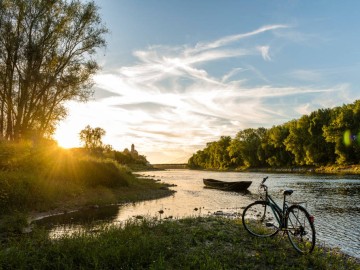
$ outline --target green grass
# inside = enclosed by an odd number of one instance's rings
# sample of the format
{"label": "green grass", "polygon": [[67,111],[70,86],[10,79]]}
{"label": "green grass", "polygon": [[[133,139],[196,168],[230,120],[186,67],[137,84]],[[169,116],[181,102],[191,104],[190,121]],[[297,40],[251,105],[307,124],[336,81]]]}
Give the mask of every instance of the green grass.
{"label": "green grass", "polygon": [[104,227],[102,231],[96,233],[89,231],[53,240],[49,239],[45,231],[37,230],[31,235],[11,239],[1,244],[0,255],[0,269],[208,269],[335,269],[360,269],[358,262],[338,253],[317,248],[311,255],[300,255],[294,250],[287,239],[280,236],[266,239],[253,237],[247,233],[239,221],[210,217],[208,218],[191,218],[182,220],[157,222],[152,220],[145,220],[129,222],[122,228],[114,227]]}
{"label": "green grass", "polygon": [[[0,228],[5,228],[6,220],[11,219],[6,216],[16,213],[31,213],[51,211],[64,211],[74,209],[93,204],[101,205],[151,199],[163,197],[173,193],[164,185],[148,179],[139,179],[126,167],[118,164],[115,160],[95,157],[73,151],[62,149],[50,143],[35,146],[28,142],[22,142],[16,143],[0,141]],[[8,229],[13,232],[13,227]]]}

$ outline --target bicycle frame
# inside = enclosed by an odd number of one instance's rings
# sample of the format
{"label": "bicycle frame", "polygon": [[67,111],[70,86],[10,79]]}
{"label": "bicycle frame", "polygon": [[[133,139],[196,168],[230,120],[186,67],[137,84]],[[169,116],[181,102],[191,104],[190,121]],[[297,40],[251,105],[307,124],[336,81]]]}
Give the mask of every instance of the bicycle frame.
{"label": "bicycle frame", "polygon": [[286,220],[286,212],[288,208],[288,205],[286,201],[286,195],[284,195],[283,204],[283,208],[280,207],[268,193],[268,190],[267,186],[263,185],[263,187],[265,191],[265,202],[266,200],[269,204],[273,212],[276,219],[280,226],[280,228],[278,229],[284,230],[282,229],[286,230],[287,229]]}
{"label": "bicycle frame", "polygon": [[[270,197],[272,196],[268,196],[266,201],[268,201],[273,212],[275,217],[280,225],[280,228],[278,229],[285,229],[286,227],[286,223],[285,218],[286,210],[285,206],[282,210],[281,207]],[[284,204],[287,208],[286,202],[284,200]],[[278,214],[280,214],[279,218],[278,215]]]}

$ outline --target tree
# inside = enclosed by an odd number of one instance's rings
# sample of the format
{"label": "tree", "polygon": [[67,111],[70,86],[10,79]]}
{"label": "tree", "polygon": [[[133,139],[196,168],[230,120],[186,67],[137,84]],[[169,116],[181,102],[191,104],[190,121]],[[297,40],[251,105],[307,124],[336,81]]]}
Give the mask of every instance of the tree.
{"label": "tree", "polygon": [[284,140],[286,139],[289,134],[289,130],[286,124],[278,126],[274,126],[266,131],[266,135],[264,137],[262,141],[262,148],[265,154],[266,163],[271,166],[282,166],[289,165],[293,162],[293,157],[291,153],[287,151],[284,144]]}
{"label": "tree", "polygon": [[210,168],[223,169],[221,170],[227,169],[229,168],[230,162],[231,160],[227,149],[230,146],[231,138],[230,136],[222,136],[221,135],[220,140],[208,144],[208,147],[210,155],[211,165],[210,163]]}
{"label": "tree", "polygon": [[208,153],[207,148],[203,150],[199,150],[189,159],[188,163],[189,167],[194,169],[205,168],[211,168],[211,167],[207,165],[210,159]]}
{"label": "tree", "polygon": [[92,94],[91,88],[92,84],[91,77],[98,70],[98,66],[93,57],[97,49],[105,46],[104,34],[108,31],[101,22],[96,5],[92,2],[85,3],[79,0],[0,0],[0,137],[12,140],[27,138],[50,136],[54,131],[57,122],[65,117],[66,113],[64,102],[71,100],[86,101]]}
{"label": "tree", "polygon": [[105,130],[99,127],[95,128],[91,128],[88,124],[80,133],[80,140],[84,143],[84,147],[92,151],[102,150],[103,148],[102,137],[106,134]]}
{"label": "tree", "polygon": [[324,135],[326,141],[335,145],[336,163],[341,164],[351,164],[355,163],[358,164],[360,160],[360,142],[359,138],[360,132],[360,100],[358,100],[353,103],[355,104],[343,105],[342,107],[338,107],[334,109],[331,115],[331,120],[329,124],[323,127]]}
{"label": "tree", "polygon": [[287,151],[291,152],[294,156],[296,165],[306,165],[306,147],[311,139],[308,133],[310,119],[307,115],[303,115],[299,120],[294,120],[288,123],[289,131],[289,136],[285,139],[284,143]]}
{"label": "tree", "polygon": [[328,163],[332,164],[336,161],[335,152],[335,143],[327,142],[324,136],[324,127],[330,123],[331,119],[331,109],[320,109],[316,111],[311,113],[309,117],[310,119],[310,123],[308,131],[310,140],[307,149],[307,164],[319,165]]}
{"label": "tree", "polygon": [[238,154],[241,158],[241,160],[245,166],[250,167],[250,166],[255,167],[263,165],[264,161],[262,158],[263,154],[261,150],[261,140],[265,134],[266,128],[261,128],[255,129],[249,128],[244,130],[239,131],[230,146],[229,149],[231,156],[234,160]]}

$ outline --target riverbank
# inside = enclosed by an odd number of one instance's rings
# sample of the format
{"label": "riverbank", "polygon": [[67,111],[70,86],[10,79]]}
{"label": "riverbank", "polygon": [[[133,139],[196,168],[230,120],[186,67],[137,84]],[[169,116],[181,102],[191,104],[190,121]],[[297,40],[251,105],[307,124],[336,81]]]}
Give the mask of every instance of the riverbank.
{"label": "riverbank", "polygon": [[98,187],[89,189],[85,189],[80,193],[75,196],[67,197],[62,200],[58,200],[48,204],[47,206],[43,203],[41,204],[41,208],[29,205],[28,209],[21,211],[17,210],[0,216],[0,242],[10,236],[27,233],[33,229],[29,226],[33,220],[41,219],[45,217],[91,208],[97,209],[103,206],[112,205],[116,204],[117,205],[129,203],[134,203],[142,201],[158,199],[172,195],[176,192],[168,188],[171,186],[165,183],[160,183],[154,179],[144,178],[133,176],[133,178],[126,187],[118,187],[114,188]]}
{"label": "riverbank", "polygon": [[313,253],[309,255],[300,255],[294,250],[286,237],[280,235],[270,238],[259,238],[253,237],[246,232],[240,221],[213,217],[195,218],[167,221],[154,219],[150,220],[135,220],[127,222],[123,227],[115,226],[110,226],[94,230],[90,226],[86,232],[80,232],[53,240],[49,239],[47,233],[41,230],[36,230],[31,234],[1,242],[0,257],[0,269],[165,269],[309,269],[360,269],[359,262],[340,253],[336,250],[332,250],[316,247]]}
{"label": "riverbank", "polygon": [[7,144],[2,143],[0,149],[0,238],[10,234],[22,232],[27,225],[28,220],[33,218],[72,211],[85,207],[95,207],[113,204],[119,204],[160,198],[171,195],[175,192],[170,190],[168,185],[159,182],[154,179],[147,179],[137,176],[126,166],[121,165],[113,159],[82,154],[60,148],[55,145],[46,145],[34,147],[27,143]]}
{"label": "riverbank", "polygon": [[196,168],[196,170],[212,171],[227,172],[254,172],[277,173],[307,173],[330,174],[347,174],[360,175],[360,165],[329,165],[327,166],[322,166],[318,167],[312,166],[297,166],[291,167],[293,166],[285,167],[255,167],[257,168],[249,167],[240,167],[232,169],[206,169]]}
{"label": "riverbank", "polygon": [[267,172],[290,173],[308,173],[331,174],[350,174],[359,175],[360,173],[360,165],[330,165],[328,166],[324,166],[316,167],[312,166],[294,167],[282,167],[276,168],[278,167],[264,168],[249,168],[241,169],[238,171],[251,172]]}
{"label": "riverbank", "polygon": [[130,203],[134,203],[144,201],[158,199],[173,195],[175,191],[168,188],[172,186],[171,185],[157,181],[154,179],[142,178],[137,175],[134,175],[134,179],[129,186],[125,187],[109,189],[103,187],[84,192],[79,196],[68,201],[58,202],[56,206],[51,209],[44,211],[32,211],[28,213],[28,222],[46,217],[84,209],[95,209],[111,205],[118,205]]}

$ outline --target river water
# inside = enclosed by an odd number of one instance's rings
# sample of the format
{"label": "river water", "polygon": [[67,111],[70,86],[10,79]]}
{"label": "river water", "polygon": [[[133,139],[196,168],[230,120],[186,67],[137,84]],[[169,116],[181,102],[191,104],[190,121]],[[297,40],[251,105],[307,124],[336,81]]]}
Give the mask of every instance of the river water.
{"label": "river water", "polygon": [[[267,184],[269,188],[269,194],[282,206],[282,192],[286,189],[293,189],[294,193],[288,199],[294,202],[307,202],[303,204],[315,218],[315,225],[317,240],[317,244],[340,248],[342,252],[360,259],[360,176],[337,175],[299,174],[277,174],[226,172],[215,172],[188,170],[167,170],[161,171],[141,172],[142,177],[152,178],[177,186],[170,188],[177,192],[172,196],[160,199],[119,206],[114,206],[103,208],[71,213],[64,215],[47,218],[37,222],[41,224],[51,224],[51,234],[56,235],[81,228],[85,222],[84,218],[90,221],[99,220],[115,223],[123,222],[131,218],[150,217],[155,217],[159,219],[173,219],[191,216],[202,216],[218,214],[235,218],[239,217],[244,207],[255,200],[259,199],[258,187],[263,177],[268,176]],[[229,181],[249,180],[253,181],[247,192],[241,193],[204,188],[202,178],[211,178]]]}

